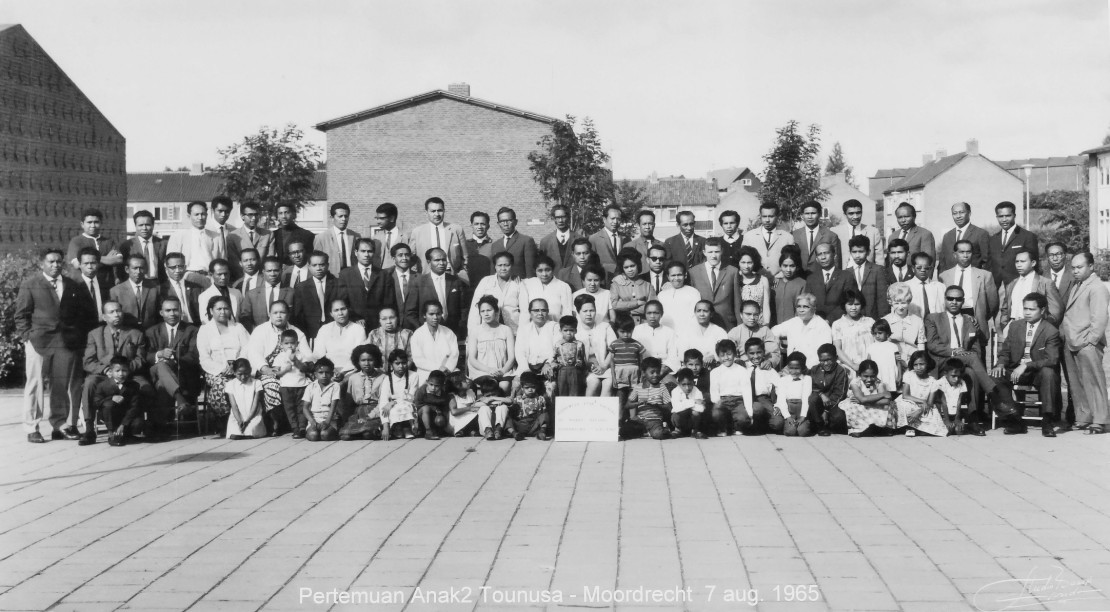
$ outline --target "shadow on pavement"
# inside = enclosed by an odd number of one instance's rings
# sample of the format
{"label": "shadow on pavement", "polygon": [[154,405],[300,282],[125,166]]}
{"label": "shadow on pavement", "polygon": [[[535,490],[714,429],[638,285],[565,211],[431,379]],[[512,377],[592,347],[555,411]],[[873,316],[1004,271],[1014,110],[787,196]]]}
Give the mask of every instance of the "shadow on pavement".
{"label": "shadow on pavement", "polygon": [[200,452],[173,456],[151,463],[128,466],[109,470],[85,471],[41,478],[35,478],[17,481],[0,482],[0,487],[47,482],[60,479],[79,478],[112,473],[161,465],[169,465],[192,462],[215,462],[248,455],[244,452]]}

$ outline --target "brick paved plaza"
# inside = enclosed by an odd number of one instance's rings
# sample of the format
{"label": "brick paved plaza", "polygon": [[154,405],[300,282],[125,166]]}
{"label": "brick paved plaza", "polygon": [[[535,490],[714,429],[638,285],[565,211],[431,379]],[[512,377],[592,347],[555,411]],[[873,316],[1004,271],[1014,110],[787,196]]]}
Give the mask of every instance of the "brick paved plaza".
{"label": "brick paved plaza", "polygon": [[952,439],[749,438],[601,443],[462,440],[316,444],[284,438],[237,442],[206,438],[112,448],[104,443],[80,449],[74,441],[27,445],[18,421],[19,395],[0,394],[0,492],[0,610],[360,610],[583,609],[752,609],[753,589],[759,610],[959,610],[1110,609],[1110,438],[1069,433],[1050,441],[1035,435]]}

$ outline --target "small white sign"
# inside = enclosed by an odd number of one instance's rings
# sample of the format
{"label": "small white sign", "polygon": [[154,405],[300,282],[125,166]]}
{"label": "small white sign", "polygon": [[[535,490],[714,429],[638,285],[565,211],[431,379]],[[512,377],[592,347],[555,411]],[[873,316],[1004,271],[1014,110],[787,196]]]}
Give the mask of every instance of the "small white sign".
{"label": "small white sign", "polygon": [[618,442],[619,397],[556,397],[555,402],[555,441],[591,441]]}

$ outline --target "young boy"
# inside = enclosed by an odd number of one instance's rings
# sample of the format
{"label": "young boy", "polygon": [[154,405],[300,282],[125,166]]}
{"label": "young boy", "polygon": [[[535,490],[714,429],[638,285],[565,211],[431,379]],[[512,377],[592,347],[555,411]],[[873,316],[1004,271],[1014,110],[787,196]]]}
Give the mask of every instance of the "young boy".
{"label": "young boy", "polygon": [[556,395],[561,396],[581,396],[585,395],[586,375],[586,366],[585,347],[583,342],[576,340],[575,336],[578,324],[577,320],[574,316],[566,315],[560,318],[559,323],[562,339],[556,344],[553,359],[557,372]]}
{"label": "young boy", "polygon": [[418,387],[414,396],[413,403],[416,408],[424,433],[425,439],[431,441],[441,440],[438,433],[444,429],[448,422],[448,415],[452,412],[455,402],[451,395],[446,392],[446,375],[441,370],[432,370],[424,383]]}
{"label": "young boy", "polygon": [[687,437],[691,435],[697,439],[706,439],[706,435],[702,430],[702,417],[705,411],[705,401],[702,392],[696,387],[694,371],[687,367],[683,367],[676,374],[677,386],[671,394],[671,402],[672,410],[671,417],[676,437]]}
{"label": "young boy", "polygon": [[808,417],[816,428],[819,436],[828,436],[832,433],[844,434],[848,433],[847,417],[838,404],[847,397],[848,387],[848,371],[837,363],[838,355],[834,344],[825,343],[818,348],[819,363],[811,367],[807,373],[812,381],[812,395],[809,400]]}
{"label": "young boy", "polygon": [[736,344],[731,340],[726,339],[718,342],[715,348],[719,365],[710,373],[710,396],[713,406],[713,416],[717,436],[733,435],[738,431],[744,434],[756,433],[758,426],[766,423],[770,415],[761,410],[758,414],[760,423],[756,422],[757,411],[754,406],[745,403],[745,395],[750,395],[750,383],[752,375],[747,368],[736,363]]}
{"label": "young boy", "polygon": [[[765,343],[762,338],[748,338],[744,346],[744,358],[747,364],[747,383],[743,388],[746,406],[752,406],[753,417],[761,425],[770,422],[774,412],[774,398],[778,376],[775,370],[766,367]],[[755,396],[748,399],[754,390]]]}
{"label": "young boy", "polygon": [[662,361],[654,357],[647,357],[642,362],[642,380],[631,389],[627,403],[628,419],[621,428],[621,438],[626,440],[642,437],[646,431],[654,440],[670,439],[670,434],[664,426],[664,422],[671,409],[671,396],[666,386],[661,384]]}
{"label": "young boy", "polygon": [[864,303],[863,316],[877,320],[889,313],[890,309],[887,294],[889,284],[887,277],[877,265],[868,259],[872,247],[870,239],[863,235],[858,235],[851,238],[848,243],[850,252],[851,262],[846,268],[852,274],[856,281],[858,290],[864,296]]}
{"label": "young boy", "polygon": [[522,441],[526,437],[534,435],[537,440],[544,441],[548,439],[545,430],[547,418],[547,403],[545,397],[539,392],[543,385],[542,377],[532,372],[523,372],[520,378],[520,386],[514,399],[511,432],[517,441]]}
{"label": "young boy", "polygon": [[703,354],[698,349],[689,349],[684,352],[683,357],[682,367],[690,370],[694,378],[694,385],[701,393],[707,402],[710,391],[710,383],[709,368],[705,367]]}
{"label": "young boy", "polygon": [[945,426],[949,434],[961,435],[969,430],[973,435],[980,436],[986,435],[980,428],[968,427],[968,413],[969,395],[968,388],[963,379],[965,364],[957,358],[950,358],[943,363],[941,370],[942,377],[939,381],[931,399],[934,406],[939,410]]}
{"label": "young boy", "polygon": [[[760,338],[764,343],[764,360],[760,367],[767,370],[777,370],[781,360],[781,350],[779,341],[771,331],[770,327],[762,323],[762,308],[759,302],[748,300],[744,300],[741,306],[741,324],[732,329],[728,334],[728,339],[732,340],[738,348],[745,346],[750,338]],[[740,356],[741,364],[747,366],[746,355]]]}
{"label": "young boy", "polygon": [[612,369],[612,386],[617,390],[622,410],[622,421],[626,418],[623,409],[628,403],[628,398],[632,387],[639,382],[640,369],[642,359],[647,356],[646,346],[631,337],[636,325],[631,317],[619,317],[617,323],[618,339],[609,346],[610,356],[609,363],[605,366]]}
{"label": "young boy", "polygon": [[301,411],[308,423],[305,438],[309,441],[333,441],[338,439],[337,428],[335,424],[335,418],[341,394],[340,384],[333,381],[334,364],[326,357],[315,362],[314,369],[315,380],[305,388],[301,403]]}
{"label": "young boy", "polygon": [[[95,407],[100,410],[109,434],[108,440],[109,446],[122,446],[133,436],[142,430],[142,408],[140,404],[140,389],[138,383],[131,379],[130,364],[126,357],[118,356],[111,360],[108,370],[108,378],[97,384],[93,394]],[[90,422],[95,424],[95,414],[91,414],[93,418]]]}
{"label": "young boy", "polygon": [[776,396],[775,413],[771,421],[771,430],[778,434],[793,437],[807,437],[814,434],[813,421],[806,416],[811,412],[808,406],[811,402],[813,391],[811,377],[805,374],[806,368],[805,356],[800,352],[793,352],[787,357],[783,374],[775,385]]}
{"label": "young boy", "polygon": [[292,430],[294,439],[305,438],[307,426],[311,419],[306,420],[303,412],[299,410],[306,388],[310,382],[304,371],[306,365],[303,360],[305,356],[299,344],[299,337],[296,329],[286,329],[281,333],[280,350],[270,356],[269,364],[276,372],[279,384],[283,407],[289,421],[289,426]]}

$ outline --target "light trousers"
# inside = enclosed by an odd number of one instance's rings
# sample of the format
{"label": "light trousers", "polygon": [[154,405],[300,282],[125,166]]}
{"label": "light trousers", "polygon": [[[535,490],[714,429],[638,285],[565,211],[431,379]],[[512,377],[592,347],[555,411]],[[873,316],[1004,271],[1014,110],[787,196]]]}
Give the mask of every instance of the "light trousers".
{"label": "light trousers", "polygon": [[40,354],[30,342],[25,342],[26,383],[24,397],[24,429],[27,434],[37,431],[40,423],[45,419],[49,420],[53,430],[60,430],[65,424],[71,405],[71,387],[75,384],[80,392],[80,383],[76,382],[78,362],[76,352],[62,347],[45,349]]}

